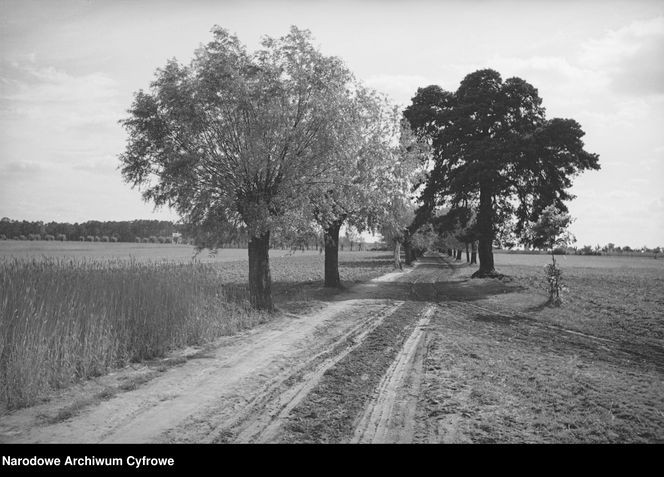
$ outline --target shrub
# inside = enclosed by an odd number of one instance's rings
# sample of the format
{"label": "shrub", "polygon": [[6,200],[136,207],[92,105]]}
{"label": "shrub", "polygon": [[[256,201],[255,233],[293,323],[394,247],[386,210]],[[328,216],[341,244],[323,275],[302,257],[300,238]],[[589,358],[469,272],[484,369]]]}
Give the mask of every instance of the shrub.
{"label": "shrub", "polygon": [[85,241],[86,239],[87,238],[83,236],[79,236],[79,241]]}
{"label": "shrub", "polygon": [[149,242],[152,243],[158,243],[158,240],[156,236],[150,236],[149,238]]}
{"label": "shrub", "polygon": [[7,240],[7,238],[5,234],[0,234],[0,240]]}
{"label": "shrub", "polygon": [[598,256],[602,254],[600,250],[598,249],[593,249],[593,247],[589,245],[585,245],[579,250],[577,250],[577,254],[583,255],[594,256]]}
{"label": "shrub", "polygon": [[165,243],[167,244],[171,244],[173,241],[172,237],[165,237]]}
{"label": "shrub", "polygon": [[527,230],[527,238],[528,242],[537,247],[545,247],[551,251],[552,263],[545,266],[545,284],[549,297],[548,304],[558,307],[561,303],[561,299],[560,295],[563,290],[562,272],[556,263],[555,255],[566,254],[566,247],[576,240],[567,229],[573,220],[570,215],[560,210],[555,205],[551,205],[544,208],[540,214],[536,222],[529,224]]}
{"label": "shrub", "polygon": [[548,303],[554,306],[558,306],[562,303],[561,292],[568,290],[564,285],[562,275],[562,270],[554,263],[545,265],[546,286],[549,298]]}
{"label": "shrub", "polygon": [[90,242],[94,242],[95,241],[95,237],[91,235],[89,235],[86,237],[86,241]]}
{"label": "shrub", "polygon": [[66,241],[67,239],[66,235],[64,234],[58,234],[56,237],[57,240],[60,241]]}
{"label": "shrub", "polygon": [[110,240],[108,236],[102,236],[101,238],[101,242],[109,242]]}
{"label": "shrub", "polygon": [[150,243],[150,239],[146,237],[147,238],[143,238],[142,240],[142,243]]}
{"label": "shrub", "polygon": [[94,242],[100,242],[101,238],[98,236],[94,236],[93,238]]}
{"label": "shrub", "polygon": [[26,236],[24,235],[20,235],[19,238],[19,240],[27,240]]}
{"label": "shrub", "polygon": [[142,241],[141,237],[135,237],[135,242],[137,243],[141,243]]}
{"label": "shrub", "polygon": [[110,241],[115,243],[118,242],[118,237],[114,236],[110,238]]}
{"label": "shrub", "polygon": [[46,234],[44,237],[45,240],[47,241],[51,241],[55,240],[55,236],[50,234]]}

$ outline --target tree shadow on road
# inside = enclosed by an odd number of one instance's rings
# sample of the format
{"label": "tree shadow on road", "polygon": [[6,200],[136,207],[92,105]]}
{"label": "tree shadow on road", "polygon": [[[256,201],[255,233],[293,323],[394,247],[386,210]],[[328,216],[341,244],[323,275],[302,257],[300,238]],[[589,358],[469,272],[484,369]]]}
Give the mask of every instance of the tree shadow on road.
{"label": "tree shadow on road", "polygon": [[522,286],[515,285],[510,279],[473,279],[469,278],[474,268],[463,262],[455,262],[437,257],[423,257],[416,265],[415,269],[396,278],[392,281],[379,281],[375,280],[357,285],[346,292],[329,296],[334,301],[360,298],[373,299],[388,299],[431,302],[456,301],[473,301],[485,299],[490,296],[516,292],[525,290]]}

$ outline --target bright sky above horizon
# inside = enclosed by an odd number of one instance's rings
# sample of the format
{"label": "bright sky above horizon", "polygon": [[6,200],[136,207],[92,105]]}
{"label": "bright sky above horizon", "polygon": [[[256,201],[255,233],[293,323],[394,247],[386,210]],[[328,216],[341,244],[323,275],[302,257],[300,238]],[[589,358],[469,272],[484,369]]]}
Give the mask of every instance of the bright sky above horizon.
{"label": "bright sky above horizon", "polygon": [[602,169],[578,176],[571,191],[578,197],[569,204],[578,245],[664,246],[664,2],[655,0],[515,1],[334,0],[330,1],[78,0],[0,0],[0,217],[27,220],[82,222],[86,220],[177,219],[169,210],[154,211],[120,176],[117,157],[124,149],[126,134],[117,121],[125,116],[135,91],[148,87],[156,69],[173,57],[187,64],[197,46],[211,39],[210,30],[215,23],[232,31],[253,51],[263,35],[282,36],[293,25],[310,30],[323,53],[341,57],[359,79],[405,106],[419,87],[435,84],[454,92],[465,75],[486,66],[498,70],[504,78],[519,76],[538,88],[549,117],[571,117],[583,126],[587,151],[598,153]]}

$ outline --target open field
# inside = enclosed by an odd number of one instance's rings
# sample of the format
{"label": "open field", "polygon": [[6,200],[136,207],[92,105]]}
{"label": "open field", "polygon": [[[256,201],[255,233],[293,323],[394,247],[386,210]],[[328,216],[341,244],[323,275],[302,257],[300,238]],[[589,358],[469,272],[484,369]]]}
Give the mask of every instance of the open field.
{"label": "open field", "polygon": [[[527,255],[513,255],[495,254],[496,268],[511,277],[514,282],[523,288],[523,292],[514,294],[511,298],[512,305],[525,316],[532,313],[553,323],[612,339],[646,346],[650,343],[664,344],[664,260],[660,259],[633,257],[574,256],[556,257],[558,265],[563,271],[563,278],[568,290],[563,296],[566,305],[559,309],[544,306],[544,297],[540,302],[541,280],[545,263],[550,263],[551,257]],[[497,312],[500,305],[496,303]]]}
{"label": "open field", "polygon": [[[342,279],[365,282],[334,294],[322,289],[322,256],[315,254],[276,258],[271,261],[280,313],[260,325],[191,350],[187,356],[168,354],[170,358],[123,369],[59,391],[51,401],[5,414],[0,425],[0,439],[9,442],[527,442],[571,443],[664,442],[664,260],[574,256],[558,259],[569,289],[560,308],[545,307],[546,293],[540,286],[548,256],[495,254],[496,266],[508,279],[470,279],[474,266],[435,257],[422,258],[415,268],[389,274],[371,282],[364,281],[390,270],[390,253],[349,253],[340,255]],[[198,265],[232,286],[238,283],[243,261]]]}
{"label": "open field", "polygon": [[425,417],[419,430],[422,441],[466,442],[664,442],[664,260],[573,256],[559,260],[568,288],[561,308],[545,307],[546,293],[539,287],[546,256],[496,254],[496,269],[511,276],[509,280],[467,280],[471,270],[464,265],[453,265],[452,276],[447,285],[454,294],[441,301],[438,319],[433,320],[426,351],[424,387],[419,410]]}
{"label": "open field", "polygon": [[[219,249],[217,254],[211,255],[208,250],[204,250],[197,254],[194,247],[190,245],[164,244],[83,242],[71,241],[62,242],[54,241],[27,241],[7,240],[0,242],[0,257],[30,258],[37,257],[88,259],[132,259],[138,261],[165,261],[215,263],[242,260],[247,260],[247,250],[231,248]],[[317,251],[294,252],[289,250],[274,249],[270,251],[271,258],[276,257],[295,255],[315,255]]]}

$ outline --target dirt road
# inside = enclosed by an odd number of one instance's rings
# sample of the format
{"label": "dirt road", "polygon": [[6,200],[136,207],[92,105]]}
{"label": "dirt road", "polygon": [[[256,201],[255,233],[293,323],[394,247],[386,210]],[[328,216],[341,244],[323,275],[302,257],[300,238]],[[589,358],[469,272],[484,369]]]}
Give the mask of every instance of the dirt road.
{"label": "dirt road", "polygon": [[[160,370],[155,377],[145,370],[128,369],[69,390],[49,402],[3,416],[0,425],[0,442],[148,443],[153,442],[276,442],[282,441],[282,431],[292,412],[319,383],[323,376],[364,344],[368,336],[380,329],[386,319],[402,308],[411,294],[409,286],[431,271],[422,266],[402,272],[392,273],[353,288],[325,306],[323,310],[307,316],[283,315],[271,322],[239,335],[222,339],[206,350],[185,354],[179,365]],[[394,427],[401,429],[398,440],[407,440],[402,422],[413,407],[402,408],[397,404],[403,390],[414,383],[408,369],[421,363],[420,347],[423,327],[431,315],[432,308],[420,309],[419,304],[417,314],[408,313],[403,328],[408,335],[385,376],[372,376],[372,380],[382,380],[363,412],[364,416],[358,426],[357,441],[389,441]],[[120,385],[124,392],[110,393],[108,398],[94,399],[104,389],[134,380],[136,389]],[[415,318],[419,319],[413,328],[409,325]],[[356,376],[361,383],[368,380],[362,376]]]}

